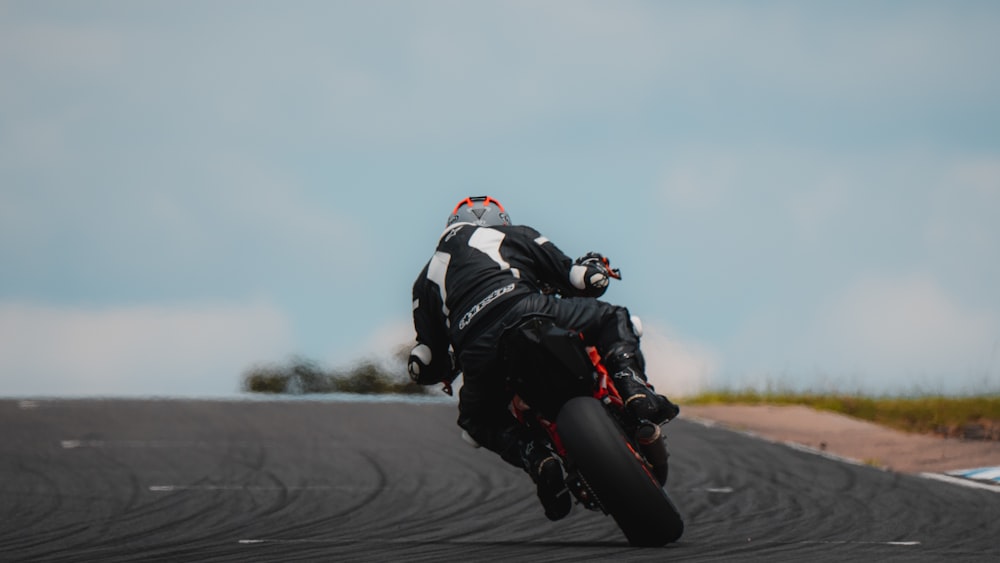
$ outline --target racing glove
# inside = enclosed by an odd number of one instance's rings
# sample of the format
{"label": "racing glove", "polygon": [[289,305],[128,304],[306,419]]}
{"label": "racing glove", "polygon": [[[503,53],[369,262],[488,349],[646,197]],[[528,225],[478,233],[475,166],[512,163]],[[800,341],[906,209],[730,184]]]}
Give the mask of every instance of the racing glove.
{"label": "racing glove", "polygon": [[408,361],[408,373],[412,381],[421,385],[433,385],[437,383],[443,383],[443,389],[447,394],[452,395],[451,383],[457,378],[461,371],[457,358],[452,350],[448,349],[448,357],[446,362],[433,362],[433,355],[430,348],[425,344],[419,343],[411,350]]}
{"label": "racing glove", "polygon": [[596,252],[589,252],[576,260],[570,271],[570,281],[573,287],[582,292],[587,297],[599,297],[605,293],[611,278],[622,279],[619,270],[610,268],[609,259]]}

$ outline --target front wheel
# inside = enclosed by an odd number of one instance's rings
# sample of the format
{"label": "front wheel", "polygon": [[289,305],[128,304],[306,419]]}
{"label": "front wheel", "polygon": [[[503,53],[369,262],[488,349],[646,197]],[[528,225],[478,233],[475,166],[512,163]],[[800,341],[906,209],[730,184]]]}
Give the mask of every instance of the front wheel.
{"label": "front wheel", "polygon": [[682,535],[684,526],[681,516],[663,488],[639,458],[618,424],[612,419],[599,401],[591,397],[577,397],[568,401],[560,411],[557,420],[558,432],[570,460],[595,495],[606,512],[611,514],[632,546],[661,546],[675,541]]}

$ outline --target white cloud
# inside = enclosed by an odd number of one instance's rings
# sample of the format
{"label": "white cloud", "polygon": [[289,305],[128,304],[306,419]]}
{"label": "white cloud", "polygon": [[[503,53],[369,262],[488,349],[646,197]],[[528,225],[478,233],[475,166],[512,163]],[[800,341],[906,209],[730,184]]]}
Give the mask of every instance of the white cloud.
{"label": "white cloud", "polygon": [[643,321],[643,336],[641,340],[641,347],[647,363],[647,376],[658,392],[672,398],[693,395],[705,390],[711,384],[718,367],[718,362],[713,351],[703,345],[674,335],[671,329],[661,328],[659,324]]}
{"label": "white cloud", "polygon": [[853,365],[855,370],[869,375],[869,383],[891,382],[904,389],[909,385],[954,391],[975,390],[975,386],[985,383],[989,374],[997,375],[996,355],[1000,337],[1000,322],[992,312],[969,309],[928,276],[876,277],[859,280],[830,302],[820,311],[813,337],[816,357],[828,358],[837,366]]}
{"label": "white cloud", "polygon": [[794,311],[786,304],[740,320],[741,330],[724,348],[726,366],[732,367],[724,375],[727,386],[760,388],[771,386],[821,392],[826,391],[881,393],[932,392],[991,392],[1000,389],[1000,318],[995,310],[973,308],[929,275],[901,275],[875,274],[861,277],[839,288],[817,296],[815,302]]}
{"label": "white cloud", "polygon": [[335,356],[328,359],[329,365],[340,367],[349,366],[361,360],[369,360],[377,362],[384,369],[401,377],[406,377],[404,364],[396,358],[396,353],[404,347],[408,350],[414,344],[415,332],[411,320],[401,318],[389,321],[377,327],[364,341],[360,346],[352,351],[350,357]]}
{"label": "white cloud", "polygon": [[160,305],[121,307],[102,309],[68,308],[46,305],[7,302],[0,304],[0,340],[3,344],[0,365],[3,393],[8,396],[145,395],[220,395],[239,391],[241,372],[257,361],[279,358],[288,351],[291,340],[289,323],[282,312],[266,304],[164,306]]}

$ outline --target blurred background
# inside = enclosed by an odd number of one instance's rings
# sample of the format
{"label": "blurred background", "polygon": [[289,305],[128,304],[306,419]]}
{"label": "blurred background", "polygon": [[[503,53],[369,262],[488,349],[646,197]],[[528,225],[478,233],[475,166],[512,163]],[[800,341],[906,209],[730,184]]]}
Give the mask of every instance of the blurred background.
{"label": "blurred background", "polygon": [[592,250],[607,254],[625,276],[604,296],[642,318],[651,377],[666,393],[689,394],[709,387],[775,385],[823,391],[975,393],[1000,390],[1000,4],[987,1],[731,2],[587,1],[88,1],[4,0],[0,9],[0,393],[10,396],[147,395],[208,396],[236,394],[248,366],[299,356],[333,367],[387,357],[412,338],[410,290],[458,198],[489,194],[503,202],[515,222],[532,225],[574,257]]}

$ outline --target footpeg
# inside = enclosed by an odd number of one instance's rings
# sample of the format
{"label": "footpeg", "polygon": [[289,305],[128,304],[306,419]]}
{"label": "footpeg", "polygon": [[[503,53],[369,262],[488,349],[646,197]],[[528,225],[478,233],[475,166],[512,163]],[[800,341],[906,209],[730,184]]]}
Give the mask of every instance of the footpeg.
{"label": "footpeg", "polygon": [[659,426],[648,421],[640,423],[636,431],[636,441],[642,446],[648,446],[655,443],[661,439],[662,434]]}

